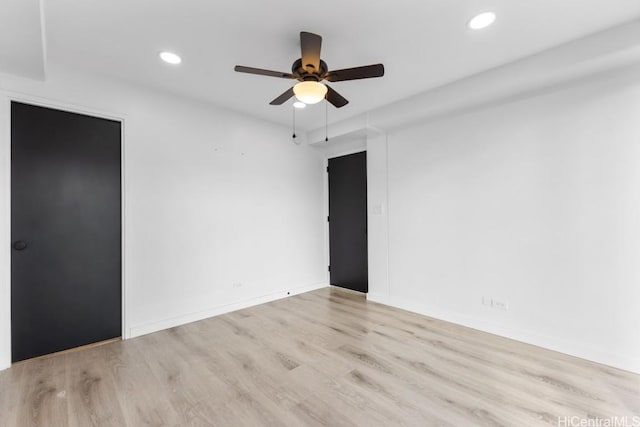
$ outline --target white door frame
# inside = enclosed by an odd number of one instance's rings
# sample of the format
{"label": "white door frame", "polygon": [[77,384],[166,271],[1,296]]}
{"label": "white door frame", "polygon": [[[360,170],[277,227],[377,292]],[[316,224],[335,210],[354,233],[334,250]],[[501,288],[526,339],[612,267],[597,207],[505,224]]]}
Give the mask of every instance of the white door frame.
{"label": "white door frame", "polygon": [[[10,246],[11,224],[11,102],[13,101],[117,121],[121,123],[121,257],[122,328],[121,335],[123,340],[129,338],[128,318],[130,318],[127,308],[128,296],[126,282],[125,244],[126,234],[126,223],[125,219],[126,201],[125,184],[126,180],[125,167],[125,146],[126,124],[127,116],[123,114],[107,112],[83,105],[73,104],[12,91],[0,90],[0,129],[5,128],[0,134],[0,157],[5,164],[0,164],[0,170],[4,167],[4,176],[0,176],[0,207],[4,212],[4,219],[0,224],[0,236],[2,243],[0,251],[0,340],[5,341],[0,343],[0,370],[7,368],[11,365],[11,254]],[[0,220],[3,216],[0,212]]]}

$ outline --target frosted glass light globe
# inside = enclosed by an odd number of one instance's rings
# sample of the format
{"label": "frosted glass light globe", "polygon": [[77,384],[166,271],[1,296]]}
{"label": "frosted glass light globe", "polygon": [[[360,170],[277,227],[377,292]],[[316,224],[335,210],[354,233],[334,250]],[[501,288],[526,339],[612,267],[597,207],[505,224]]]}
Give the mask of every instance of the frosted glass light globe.
{"label": "frosted glass light globe", "polygon": [[296,84],[293,89],[296,98],[301,102],[308,104],[315,104],[319,102],[324,99],[327,92],[327,87],[323,84],[318,82],[312,81],[304,81]]}

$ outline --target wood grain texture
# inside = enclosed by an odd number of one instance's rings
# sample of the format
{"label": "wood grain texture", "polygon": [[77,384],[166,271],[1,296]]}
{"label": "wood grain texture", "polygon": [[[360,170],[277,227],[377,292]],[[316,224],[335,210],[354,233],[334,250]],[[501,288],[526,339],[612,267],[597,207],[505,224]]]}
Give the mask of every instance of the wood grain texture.
{"label": "wood grain texture", "polygon": [[366,301],[363,296],[333,288],[327,288],[174,328],[138,338],[20,363],[0,373],[0,426],[395,426],[521,426],[558,425],[558,417],[604,418],[640,416],[640,376],[463,327]]}

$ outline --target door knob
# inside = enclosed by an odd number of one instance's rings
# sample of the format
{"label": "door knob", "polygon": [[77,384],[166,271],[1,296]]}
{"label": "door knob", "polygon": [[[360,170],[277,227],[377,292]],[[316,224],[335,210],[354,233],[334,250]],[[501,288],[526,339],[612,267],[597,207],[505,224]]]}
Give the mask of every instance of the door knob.
{"label": "door knob", "polygon": [[17,241],[13,243],[13,248],[18,251],[21,251],[27,248],[27,243],[23,241]]}

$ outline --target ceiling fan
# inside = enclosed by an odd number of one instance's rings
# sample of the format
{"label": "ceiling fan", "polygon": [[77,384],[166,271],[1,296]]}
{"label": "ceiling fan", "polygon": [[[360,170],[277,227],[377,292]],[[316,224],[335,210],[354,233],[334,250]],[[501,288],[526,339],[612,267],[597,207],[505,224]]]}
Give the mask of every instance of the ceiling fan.
{"label": "ceiling fan", "polygon": [[240,72],[294,80],[298,80],[298,83],[270,102],[271,105],[281,105],[289,99],[294,96],[300,101],[306,104],[314,104],[325,99],[337,108],[345,106],[349,101],[321,81],[335,82],[380,77],[384,75],[384,64],[377,64],[337,70],[329,71],[326,63],[320,57],[322,36],[307,32],[300,32],[301,58],[293,62],[291,73],[274,71],[237,65],[233,70]]}

